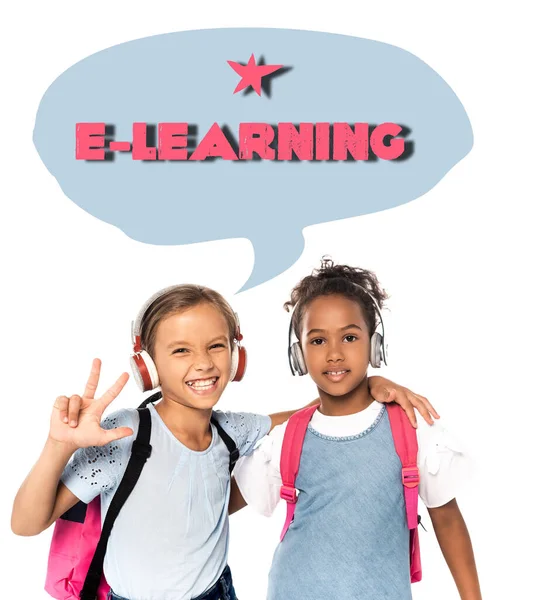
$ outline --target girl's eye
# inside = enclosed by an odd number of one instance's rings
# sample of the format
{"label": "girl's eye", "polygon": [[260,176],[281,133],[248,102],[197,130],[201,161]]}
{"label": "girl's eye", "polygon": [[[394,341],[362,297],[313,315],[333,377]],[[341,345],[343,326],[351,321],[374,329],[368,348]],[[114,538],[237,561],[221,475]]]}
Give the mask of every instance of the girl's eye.
{"label": "girl's eye", "polygon": [[189,351],[185,348],[178,348],[174,350],[172,354],[183,354],[188,352]]}
{"label": "girl's eye", "polygon": [[310,341],[310,344],[315,345],[322,345],[324,342],[325,341],[321,338],[315,338]]}
{"label": "girl's eye", "polygon": [[221,348],[225,348],[225,345],[222,343],[217,343],[210,346],[210,349]]}
{"label": "girl's eye", "polygon": [[347,342],[353,342],[357,340],[358,339],[357,336],[351,334],[346,336],[345,336],[344,340]]}

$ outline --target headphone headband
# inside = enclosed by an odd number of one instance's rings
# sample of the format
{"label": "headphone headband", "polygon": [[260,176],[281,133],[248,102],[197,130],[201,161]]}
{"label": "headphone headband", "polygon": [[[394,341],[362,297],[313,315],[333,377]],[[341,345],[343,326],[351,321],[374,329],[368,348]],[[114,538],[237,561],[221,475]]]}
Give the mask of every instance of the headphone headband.
{"label": "headphone headband", "polygon": [[[132,340],[135,352],[139,352],[143,349],[141,343],[141,328],[142,322],[147,311],[154,302],[169,292],[182,287],[182,285],[173,285],[162,289],[151,296],[145,303],[140,310],[135,320],[133,321],[131,326]],[[235,327],[234,340],[240,343],[244,336],[241,334],[238,314],[234,311]]]}
{"label": "headphone headband", "polygon": [[140,346],[141,327],[142,321],[149,307],[158,299],[170,291],[180,287],[177,285],[173,285],[162,289],[154,294],[147,300],[139,311],[137,317],[132,323],[132,339],[135,346],[135,351],[139,352],[142,348],[137,349],[137,342]]}

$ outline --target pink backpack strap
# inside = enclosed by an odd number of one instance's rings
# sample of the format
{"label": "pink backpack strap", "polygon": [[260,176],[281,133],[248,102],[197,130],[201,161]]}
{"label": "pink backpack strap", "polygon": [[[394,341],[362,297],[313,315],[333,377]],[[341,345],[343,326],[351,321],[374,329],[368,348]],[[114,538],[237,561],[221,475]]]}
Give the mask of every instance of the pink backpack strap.
{"label": "pink backpack strap", "polygon": [[416,529],[418,525],[418,498],[419,470],[417,464],[418,447],[416,431],[411,424],[404,410],[398,404],[389,404],[387,407],[394,443],[396,451],[402,463],[402,481],[404,488],[404,495],[408,526],[410,530]]}
{"label": "pink backpack strap", "polygon": [[418,520],[419,472],[417,464],[418,445],[416,432],[405,413],[397,404],[389,404],[387,407],[395,448],[402,464],[402,481],[404,488],[404,495],[408,527],[410,531],[410,574],[412,583],[422,580],[422,573],[418,529]]}
{"label": "pink backpack strap", "polygon": [[313,414],[317,410],[319,405],[308,407],[297,412],[290,418],[286,427],[283,442],[281,453],[280,468],[282,484],[279,496],[287,502],[287,511],[285,523],[281,535],[281,541],[282,541],[294,517],[296,503],[298,498],[297,491],[295,487],[296,478],[299,470],[300,461],[304,440],[308,426]]}

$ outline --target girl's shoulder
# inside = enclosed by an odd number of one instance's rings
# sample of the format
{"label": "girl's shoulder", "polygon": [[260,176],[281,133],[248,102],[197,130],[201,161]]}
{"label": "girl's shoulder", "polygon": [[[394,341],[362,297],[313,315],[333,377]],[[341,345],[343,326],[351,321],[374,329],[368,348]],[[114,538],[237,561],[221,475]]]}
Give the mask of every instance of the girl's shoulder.
{"label": "girl's shoulder", "polygon": [[82,502],[88,503],[100,493],[111,493],[115,491],[128,463],[132,445],[137,433],[139,421],[136,409],[120,409],[110,414],[102,420],[101,425],[104,429],[112,429],[125,426],[133,429],[133,434],[102,446],[91,446],[78,449],[64,469],[61,480]]}
{"label": "girl's shoulder", "polygon": [[427,423],[420,416],[418,419],[417,438],[420,455],[425,455],[446,452],[451,452],[455,454],[467,454],[467,451],[459,436],[454,434],[451,427],[443,419],[437,420],[431,425]]}
{"label": "girl's shoulder", "polygon": [[102,428],[108,430],[120,427],[129,427],[134,430],[134,435],[129,437],[135,438],[138,430],[139,418],[137,409],[133,408],[122,408],[111,413],[104,418],[101,423]]}
{"label": "girl's shoulder", "polygon": [[264,437],[269,432],[271,425],[271,420],[269,416],[246,412],[214,411],[213,417],[229,436],[233,439],[237,446],[241,456],[251,453],[258,441]]}

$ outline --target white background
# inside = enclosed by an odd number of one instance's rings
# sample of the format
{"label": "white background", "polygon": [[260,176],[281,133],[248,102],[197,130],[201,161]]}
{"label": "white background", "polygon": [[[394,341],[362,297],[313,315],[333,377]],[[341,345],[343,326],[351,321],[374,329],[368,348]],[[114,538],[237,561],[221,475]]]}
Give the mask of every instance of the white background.
{"label": "white background", "polygon": [[[171,283],[200,282],[224,292],[240,314],[250,361],[245,383],[229,386],[220,408],[269,412],[302,405],[312,398],[315,391],[307,378],[292,380],[287,367],[286,338],[288,319],[281,307],[291,287],[329,252],[336,260],[374,269],[391,295],[388,328],[391,361],[386,375],[429,397],[461,439],[465,440],[476,462],[476,478],[458,498],[472,536],[485,599],[537,598],[536,426],[538,417],[534,362],[538,329],[536,271],[537,236],[536,141],[536,30],[524,3],[412,2],[357,3],[334,0],[325,8],[306,2],[146,2],[85,2],[12,3],[8,12],[2,8],[2,114],[1,176],[3,448],[0,532],[3,598],[42,599],[50,531],[36,538],[16,538],[9,529],[12,498],[45,441],[50,408],[56,395],[80,393],[94,355],[104,359],[103,382],[107,385],[128,367],[130,321],[148,295]],[[421,57],[450,84],[468,111],[475,137],[474,150],[430,192],[414,202],[387,212],[306,228],[306,251],[293,267],[268,283],[234,297],[249,275],[253,262],[252,248],[248,240],[233,240],[179,247],[153,247],[129,240],[122,232],[89,216],[64,196],[39,159],[31,140],[38,102],[51,82],[73,63],[97,51],[128,40],[176,30],[225,26],[289,27],[352,34],[395,44]],[[247,509],[233,517],[230,559],[240,600],[265,599],[266,578],[284,512],[267,521]],[[415,600],[446,600],[459,598],[429,525],[429,533],[422,532],[424,581],[414,586]],[[136,406],[141,397],[131,381],[115,406]]]}

